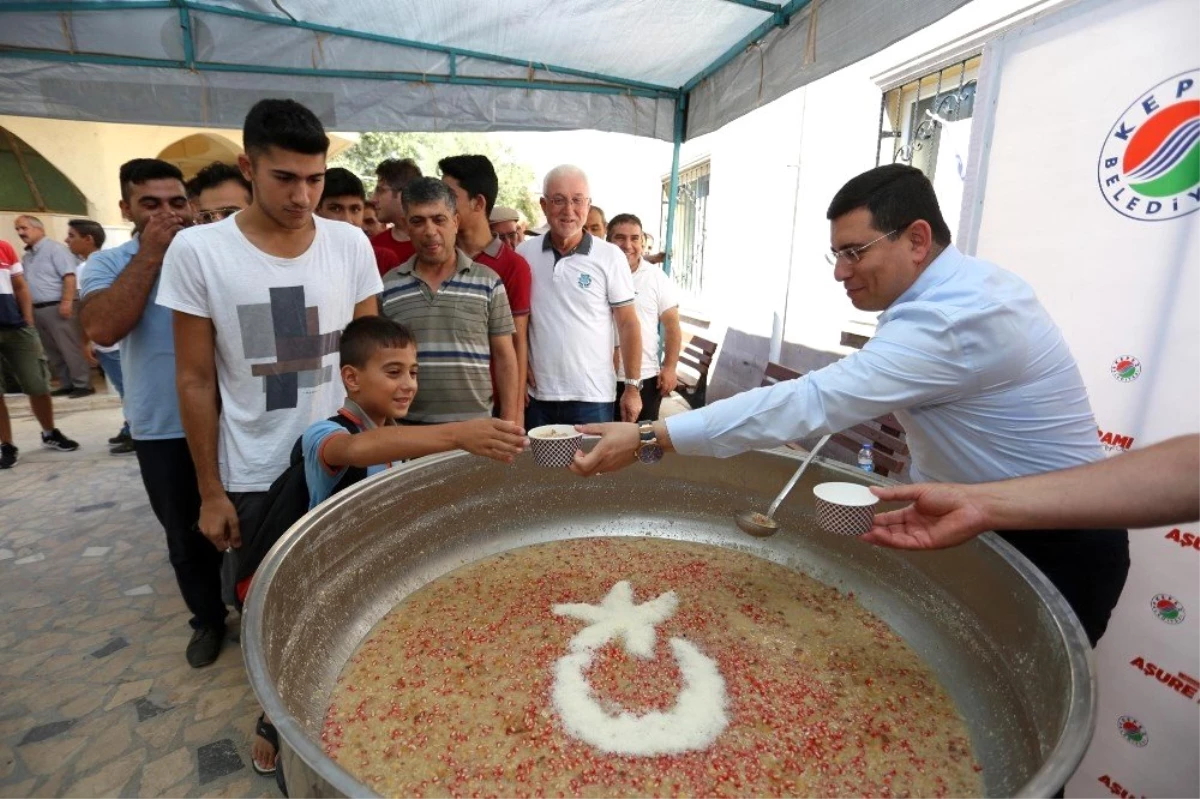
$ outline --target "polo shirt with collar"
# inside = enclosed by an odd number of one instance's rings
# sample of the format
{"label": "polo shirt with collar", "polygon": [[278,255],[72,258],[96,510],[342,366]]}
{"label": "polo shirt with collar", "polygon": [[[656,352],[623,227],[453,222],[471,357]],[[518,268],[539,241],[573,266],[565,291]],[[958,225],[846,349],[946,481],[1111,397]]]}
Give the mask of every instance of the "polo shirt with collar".
{"label": "polo shirt with collar", "polygon": [[62,300],[64,276],[75,273],[78,261],[65,245],[44,237],[33,245],[26,247],[22,260],[24,275],[30,290],[33,303],[37,304],[56,302]]}
{"label": "polo shirt with collar", "polygon": [[383,279],[383,315],[405,325],[416,337],[420,372],[417,392],[406,419],[418,423],[436,423],[458,421],[491,416],[493,401],[490,373],[491,337],[514,334],[514,325],[504,284],[494,271],[457,250],[456,272],[434,291],[416,272],[416,255],[391,271]]}
{"label": "polo shirt with collar", "polygon": [[613,309],[634,303],[635,296],[633,281],[626,257],[615,245],[595,238],[584,230],[580,243],[569,253],[559,253],[553,247],[549,233],[523,242],[516,251],[529,263],[532,277],[532,296],[530,329],[530,368],[537,386],[529,392],[538,401],[611,402],[615,400],[616,377],[613,362],[614,336]]}
{"label": "polo shirt with collar", "polygon": [[530,311],[531,279],[529,264],[499,237],[495,235],[486,247],[473,257],[475,261],[494,270],[504,283],[513,317],[528,315]]}

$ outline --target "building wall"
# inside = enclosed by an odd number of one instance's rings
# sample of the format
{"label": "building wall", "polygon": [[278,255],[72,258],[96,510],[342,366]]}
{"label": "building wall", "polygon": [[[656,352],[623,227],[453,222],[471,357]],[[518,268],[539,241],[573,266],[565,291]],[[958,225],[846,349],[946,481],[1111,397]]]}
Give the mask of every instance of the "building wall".
{"label": "building wall", "polygon": [[[103,225],[108,233],[107,247],[128,241],[130,226],[122,218],[119,207],[120,195],[117,177],[120,165],[134,158],[159,156],[164,150],[192,136],[211,137],[214,152],[233,154],[241,152],[241,130],[98,123],[0,115],[0,127],[6,128],[40,153],[76,185],[87,200],[89,217]],[[66,237],[68,215],[38,213],[51,237],[61,241]],[[20,250],[21,244],[13,228],[13,219],[20,213],[0,212],[0,237]],[[353,144],[353,134],[331,135],[330,156]],[[185,160],[189,153],[180,153]]]}
{"label": "building wall", "polygon": [[[875,166],[882,90],[871,77],[884,73],[1021,10],[1048,4],[1019,0],[989,0],[972,3],[938,22],[865,60],[800,89],[708,135],[683,144],[681,163],[711,158],[712,184],[708,210],[703,291],[691,310],[712,320],[706,337],[724,341],[711,382],[710,400],[759,384],[775,319],[783,326],[783,340],[799,344],[812,364],[851,351],[839,345],[841,331],[869,332],[877,316],[853,309],[823,256],[829,247],[829,224],[824,215],[831,197],[849,178]],[[738,333],[725,337],[726,328]]]}

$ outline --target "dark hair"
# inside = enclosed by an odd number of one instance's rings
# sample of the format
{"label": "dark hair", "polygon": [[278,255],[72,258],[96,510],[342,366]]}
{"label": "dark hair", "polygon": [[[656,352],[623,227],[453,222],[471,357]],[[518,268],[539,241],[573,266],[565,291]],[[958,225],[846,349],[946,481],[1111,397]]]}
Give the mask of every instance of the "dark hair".
{"label": "dark hair", "polygon": [[607,223],[606,232],[606,237],[611,238],[614,227],[624,224],[635,224],[644,232],[644,227],[639,217],[630,213],[622,213],[615,216],[612,220]]}
{"label": "dark hair", "polygon": [[214,162],[200,169],[192,179],[186,182],[186,186],[188,197],[194,200],[199,197],[202,191],[217,187],[226,182],[233,181],[241,185],[249,195],[252,195],[252,185],[244,176],[238,166],[218,161]]}
{"label": "dark hair", "polygon": [[245,118],[243,129],[243,147],[248,154],[261,152],[272,146],[307,155],[325,154],[328,150],[329,140],[320,121],[313,112],[303,105],[291,99],[263,99],[254,105]]}
{"label": "dark hair", "polygon": [[93,243],[97,249],[101,249],[106,239],[106,234],[103,227],[98,223],[89,219],[72,219],[67,222],[69,227],[75,230],[76,234],[82,237],[90,237]]}
{"label": "dark hair", "polygon": [[485,200],[485,213],[490,216],[497,198],[499,187],[497,175],[491,161],[484,155],[459,155],[445,158],[439,161],[438,166],[443,175],[454,178],[471,199],[481,194]]}
{"label": "dark hair", "polygon": [[334,167],[326,171],[322,196],[319,204],[332,197],[353,196],[365,201],[365,191],[362,181],[352,172],[348,169],[340,167]]}
{"label": "dark hair", "polygon": [[402,195],[402,205],[406,214],[411,206],[435,203],[440,201],[445,203],[451,212],[457,212],[455,195],[443,181],[430,177],[421,177],[408,184],[404,189]]}
{"label": "dark hair", "polygon": [[603,209],[599,206],[592,204],[589,208],[589,212],[594,211],[598,213],[601,217],[603,226],[607,228],[606,215]]}
{"label": "dark hair", "polygon": [[394,192],[403,192],[406,186],[411,182],[422,177],[422,172],[420,168],[412,158],[388,159],[380,163],[376,168],[375,173],[380,183],[385,185]]}
{"label": "dark hair", "polygon": [[924,220],[931,226],[934,242],[944,247],[951,244],[951,233],[943,217],[931,182],[919,169],[901,164],[891,164],[874,168],[851,179],[835,195],[828,208],[827,219],[834,220],[864,206],[871,213],[873,226],[881,233],[903,230],[918,220]]}
{"label": "dark hair", "polygon": [[387,317],[379,316],[364,316],[351,321],[340,335],[340,366],[364,367],[376,351],[385,348],[403,348],[415,345],[415,337],[407,327]]}
{"label": "dark hair", "polygon": [[161,159],[139,158],[128,161],[121,166],[119,172],[119,178],[122,200],[128,202],[132,185],[139,185],[151,180],[166,179],[174,179],[183,182],[182,172],[175,166]]}

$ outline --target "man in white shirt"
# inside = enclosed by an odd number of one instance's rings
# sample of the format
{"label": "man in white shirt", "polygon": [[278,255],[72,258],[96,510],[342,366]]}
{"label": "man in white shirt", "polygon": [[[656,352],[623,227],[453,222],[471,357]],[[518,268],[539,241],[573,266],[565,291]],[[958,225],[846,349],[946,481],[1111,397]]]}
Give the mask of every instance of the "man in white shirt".
{"label": "man in white shirt", "polygon": [[[549,232],[521,243],[518,252],[529,264],[532,275],[529,370],[530,400],[526,412],[526,429],[549,424],[597,423],[612,420],[616,376],[612,357],[614,323],[623,359],[629,363],[639,363],[642,343],[634,301],[633,281],[624,255],[613,245],[596,238],[583,229],[590,205],[588,178],[582,170],[572,165],[560,165],[547,173],[540,202],[549,224]],[[641,410],[640,381],[628,379],[618,399],[622,420],[635,421]]]}
{"label": "man in white shirt", "polygon": [[315,114],[295,101],[270,99],[258,102],[247,115],[239,166],[254,186],[251,206],[219,222],[184,230],[173,240],[164,262],[157,302],[174,311],[177,386],[184,430],[195,466],[201,499],[199,529],[220,550],[240,547],[240,526],[255,524],[268,487],[287,466],[292,445],[311,423],[335,413],[345,399],[337,368],[339,333],[354,317],[376,314],[381,284],[370,245],[356,228],[313,216],[322,193],[328,138]]}
{"label": "man in white shirt", "polygon": [[[640,370],[626,370],[619,363],[618,374],[621,381],[631,377],[642,381],[641,395],[643,406],[637,421],[657,420],[662,399],[670,394],[677,385],[677,367],[682,341],[676,286],[660,267],[649,263],[643,259],[645,237],[641,221],[636,215],[624,213],[614,217],[607,225],[607,240],[622,250],[626,257],[633,277],[636,297],[635,304],[641,329],[642,351]],[[660,369],[659,362],[660,343],[663,343],[663,361]],[[664,336],[660,337],[659,328],[661,323]]]}
{"label": "man in white shirt", "polygon": [[[636,459],[651,462],[665,450],[720,457],[840,430],[893,411],[907,431],[913,480],[976,484],[1087,464],[1103,458],[1087,393],[1077,366],[1060,331],[1024,281],[990,263],[964,255],[954,247],[929,180],[916,168],[896,164],[875,168],[847,182],[829,206],[832,250],[828,258],[856,309],[881,312],[876,334],[860,351],[802,378],[742,394],[646,427],[619,424],[584,429],[604,436],[589,456],[578,456],[573,469],[584,476],[623,468]],[[1093,645],[1103,633],[1122,590],[1130,564],[1126,530],[1093,530],[1076,533],[1048,531],[1000,533],[1044,572],[1071,604]]]}

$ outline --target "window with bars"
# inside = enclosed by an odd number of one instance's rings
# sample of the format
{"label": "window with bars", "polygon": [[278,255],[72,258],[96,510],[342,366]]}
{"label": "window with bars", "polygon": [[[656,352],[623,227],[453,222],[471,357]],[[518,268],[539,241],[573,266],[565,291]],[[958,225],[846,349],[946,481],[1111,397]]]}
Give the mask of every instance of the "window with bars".
{"label": "window with bars", "polygon": [[[671,276],[678,287],[692,297],[699,297],[703,284],[704,254],[706,238],[706,213],[710,187],[711,161],[706,160],[688,166],[680,171],[678,200],[672,242],[667,246],[671,256]],[[663,230],[666,223],[670,198],[670,179],[668,175],[662,182],[663,209],[661,218]],[[660,241],[665,239],[665,232],[660,228]]]}
{"label": "window with bars", "polygon": [[932,181],[935,177],[939,145],[944,125],[972,119],[981,56],[977,54],[886,90],[881,100],[878,163],[906,163],[921,169]]}

